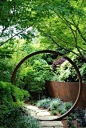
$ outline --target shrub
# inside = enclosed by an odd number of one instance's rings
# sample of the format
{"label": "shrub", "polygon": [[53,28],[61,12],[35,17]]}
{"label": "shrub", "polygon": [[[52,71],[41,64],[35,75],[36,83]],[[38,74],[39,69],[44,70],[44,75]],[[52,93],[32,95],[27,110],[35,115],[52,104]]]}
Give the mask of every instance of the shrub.
{"label": "shrub", "polygon": [[51,99],[49,97],[48,99],[44,99],[37,102],[37,105],[38,107],[47,108],[50,106]]}
{"label": "shrub", "polygon": [[67,125],[71,128],[76,128],[73,123],[73,121],[72,123],[69,119],[67,122]]}
{"label": "shrub", "polygon": [[[57,72],[58,78],[57,80],[60,81],[74,82],[78,82],[78,79],[77,74],[73,66],[66,60],[60,67],[61,68],[57,68]],[[80,58],[75,55],[72,54],[74,53],[70,53],[68,56],[70,57],[68,58],[72,58],[71,59],[77,66],[81,74],[82,79],[82,83],[83,81],[85,84],[86,80],[86,76],[85,78],[86,74],[86,71],[85,73],[86,69],[86,63],[84,63],[84,61],[80,59]],[[61,73],[58,74],[59,71]]]}
{"label": "shrub", "polygon": [[62,110],[62,108],[58,107],[60,108],[57,108],[57,110],[60,114]]}
{"label": "shrub", "polygon": [[47,79],[48,80],[55,80],[54,78],[55,74],[52,70],[51,65],[48,65],[48,64],[45,60],[37,58],[36,60],[31,61],[28,65],[28,67],[23,67],[24,69],[23,71],[22,69],[18,75],[17,82],[15,83],[18,83],[19,87],[24,88],[26,84],[27,86],[26,91],[27,89],[33,98],[34,99],[41,99],[41,95],[42,96],[46,94],[45,84]]}
{"label": "shrub", "polygon": [[36,100],[33,100],[31,101],[30,102],[31,105],[36,105],[37,100],[36,102]]}
{"label": "shrub", "polygon": [[55,115],[57,115],[57,112],[53,110],[52,109],[52,114]]}
{"label": "shrub", "polygon": [[23,114],[19,108],[20,108],[20,104],[14,103],[10,103],[12,104],[8,103],[7,106],[5,105],[0,106],[0,109],[3,111],[0,111],[0,125],[1,123],[0,128],[40,128],[40,125],[38,121],[30,116],[27,116]]}
{"label": "shrub", "polygon": [[49,109],[52,110],[56,110],[58,107],[62,102],[59,98],[55,98],[57,99],[53,99],[50,103],[50,105]]}
{"label": "shrub", "polygon": [[27,100],[29,97],[30,96],[28,92],[21,89],[17,87],[16,87],[10,83],[6,82],[0,81],[0,104],[5,104],[7,102],[13,102],[12,95],[13,94],[18,102],[19,99],[20,101],[25,100]]}
{"label": "shrub", "polygon": [[66,113],[68,111],[64,110],[63,110],[59,113],[62,115]]}
{"label": "shrub", "polygon": [[86,83],[86,63],[84,63],[80,69],[80,71],[82,79],[83,82]]}
{"label": "shrub", "polygon": [[65,105],[65,109],[67,110],[71,108],[72,104],[71,102],[66,102]]}

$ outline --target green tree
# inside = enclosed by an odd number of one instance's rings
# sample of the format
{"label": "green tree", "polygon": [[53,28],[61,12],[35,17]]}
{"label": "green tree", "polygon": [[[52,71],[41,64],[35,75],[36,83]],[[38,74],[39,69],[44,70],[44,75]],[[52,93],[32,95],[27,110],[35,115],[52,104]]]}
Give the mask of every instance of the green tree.
{"label": "green tree", "polygon": [[[6,37],[10,37],[5,40],[5,43],[9,40],[13,39],[13,37],[18,36],[28,39],[32,37],[33,36],[32,31],[32,30],[28,29],[31,27],[38,30],[43,38],[42,42],[46,41],[50,46],[50,42],[57,45],[57,47],[61,48],[61,50],[64,49],[70,52],[72,52],[78,56],[82,57],[86,62],[86,56],[85,58],[86,52],[86,30],[85,23],[86,7],[86,2],[82,0],[63,0],[65,1],[60,0],[56,0],[52,1],[48,0],[44,1],[46,0],[39,1],[41,0],[30,1],[32,0],[26,1],[28,0],[23,1],[23,0],[20,2],[19,0],[15,1],[16,0],[9,1],[11,0],[6,0],[5,2],[1,1],[0,3],[1,7],[0,12],[1,12],[0,19],[2,30],[0,34],[1,37],[6,39]],[[79,53],[78,54],[72,50],[75,48],[77,49]],[[16,33],[15,31],[16,29]]]}
{"label": "green tree", "polygon": [[[36,1],[39,2],[39,7],[38,9],[36,8],[38,11],[39,13],[41,9],[41,15],[45,16],[46,17],[39,20],[41,21],[37,24],[37,28],[39,32],[40,31],[41,38],[41,42],[45,43],[46,42],[49,46],[49,43],[52,47],[52,44],[58,46],[56,47],[60,48],[60,51],[63,50],[71,52],[75,54],[81,58],[83,58],[86,63],[86,28],[85,23],[86,17],[85,19],[86,11],[86,2],[82,0],[57,0],[51,1],[47,0],[46,2],[44,1],[40,2],[39,0]],[[76,51],[73,50],[76,48]],[[78,50],[78,54],[77,52]]]}
{"label": "green tree", "polygon": [[[17,36],[24,38],[29,40],[30,38],[31,40],[34,35],[33,29],[34,31],[38,30],[39,33],[40,31],[41,42],[44,44],[46,42],[48,47],[49,46],[56,45],[55,48],[57,47],[63,50],[63,49],[67,51],[72,52],[78,56],[79,56],[85,60],[86,63],[86,29],[85,25],[86,15],[86,1],[80,0],[53,0],[55,1],[51,0],[41,0],[43,1],[37,0],[24,0],[21,1],[17,0],[7,0],[4,2],[5,1],[0,1],[0,5],[1,5],[0,11],[1,15],[0,14],[1,29],[0,36],[5,39],[4,43],[5,43]],[[78,51],[78,53],[72,50],[76,48]],[[3,44],[3,41],[0,43]]]}

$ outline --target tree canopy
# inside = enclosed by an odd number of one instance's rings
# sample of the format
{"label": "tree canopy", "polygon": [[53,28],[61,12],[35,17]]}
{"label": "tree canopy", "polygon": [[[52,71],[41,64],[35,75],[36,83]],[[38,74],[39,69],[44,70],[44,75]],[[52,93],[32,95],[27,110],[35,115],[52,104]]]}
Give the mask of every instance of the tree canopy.
{"label": "tree canopy", "polygon": [[[29,43],[33,37],[38,35],[40,39],[41,44],[45,44],[49,47],[52,48],[52,46],[56,48],[60,49],[60,51],[63,50],[65,55],[65,51],[72,52],[81,58],[86,62],[86,28],[85,24],[86,18],[86,1],[82,0],[53,0],[40,0],[21,0],[23,1],[17,0],[3,0],[5,1],[0,1],[0,29],[1,27],[0,35],[1,39],[0,41],[1,46],[9,41],[12,42],[13,38],[17,37],[26,39],[28,42]],[[76,49],[76,51],[73,50]]]}

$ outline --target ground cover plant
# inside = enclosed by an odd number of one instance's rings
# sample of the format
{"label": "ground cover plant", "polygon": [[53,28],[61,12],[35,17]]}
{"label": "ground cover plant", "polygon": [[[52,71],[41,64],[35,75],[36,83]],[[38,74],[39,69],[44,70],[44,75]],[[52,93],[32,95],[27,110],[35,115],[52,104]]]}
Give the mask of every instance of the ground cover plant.
{"label": "ground cover plant", "polygon": [[[46,110],[52,111],[50,112],[54,115],[58,115],[58,111],[60,115],[64,114],[66,112],[70,109],[73,104],[70,102],[64,102],[62,101],[58,98],[53,99],[49,98],[47,99],[43,99],[38,101],[37,104],[38,107],[44,109],[48,109]],[[72,112],[67,116],[65,122],[63,119],[63,123],[65,127],[70,128],[76,128],[77,126],[76,125],[78,122],[78,126],[83,127],[85,127],[86,125],[86,110],[84,110],[80,108],[77,108],[72,111],[74,112]]]}
{"label": "ground cover plant", "polygon": [[70,102],[64,102],[62,101],[58,98],[53,98],[55,99],[47,98],[49,99],[44,99],[40,100],[37,102],[37,106],[40,108],[47,109],[52,112],[53,115],[56,115],[58,111],[61,115],[64,114],[66,111],[67,113],[68,108],[69,110],[72,105],[72,103]]}
{"label": "ground cover plant", "polygon": [[74,123],[74,121],[78,123],[76,124],[79,126],[78,127],[82,128],[86,126],[86,110],[84,110],[80,108],[77,108],[73,110],[73,112],[68,115],[66,125],[67,126],[70,128],[76,128],[77,126],[75,125],[76,123]]}

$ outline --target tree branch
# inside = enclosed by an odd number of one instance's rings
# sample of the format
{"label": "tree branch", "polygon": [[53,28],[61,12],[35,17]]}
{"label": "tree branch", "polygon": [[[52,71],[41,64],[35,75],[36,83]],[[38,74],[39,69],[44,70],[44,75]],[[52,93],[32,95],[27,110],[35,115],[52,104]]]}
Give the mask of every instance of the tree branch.
{"label": "tree branch", "polygon": [[75,40],[76,44],[76,47],[81,56],[86,60],[86,59],[85,55],[84,57],[78,46],[77,41],[77,29],[76,32],[76,36]]}
{"label": "tree branch", "polygon": [[78,26],[78,23],[77,26],[72,18],[72,20],[75,26],[78,31],[79,34],[86,43],[86,39],[81,32]]}
{"label": "tree branch", "polygon": [[61,46],[49,35],[48,34],[49,39],[50,37],[51,39],[56,45],[60,47],[60,48],[73,53],[78,56],[81,57],[81,56],[76,53],[75,52],[65,48]]}
{"label": "tree branch", "polygon": [[27,29],[23,29],[23,30],[17,33],[5,41],[4,43],[6,43],[13,38],[21,33],[25,30]]}
{"label": "tree branch", "polygon": [[70,42],[64,40],[63,39],[56,36],[58,40],[62,41],[67,44]]}
{"label": "tree branch", "polygon": [[59,47],[60,47],[60,48],[73,53],[78,56],[81,57],[81,56],[76,53],[75,52],[65,48],[59,45],[51,36],[47,34],[42,30],[41,30],[44,34],[48,36],[53,42],[54,43]]}
{"label": "tree branch", "polygon": [[0,37],[2,37],[2,36],[4,32],[8,27],[4,27],[1,33]]}
{"label": "tree branch", "polygon": [[79,48],[85,52],[86,52],[86,50],[78,46]]}
{"label": "tree branch", "polygon": [[6,43],[10,40],[16,36],[20,34],[24,31],[28,29],[30,26],[27,28],[23,29],[19,32],[14,35],[5,41],[4,43]]}
{"label": "tree branch", "polygon": [[76,26],[77,29],[80,35],[85,42],[86,44],[86,39],[82,34],[78,26]]}

